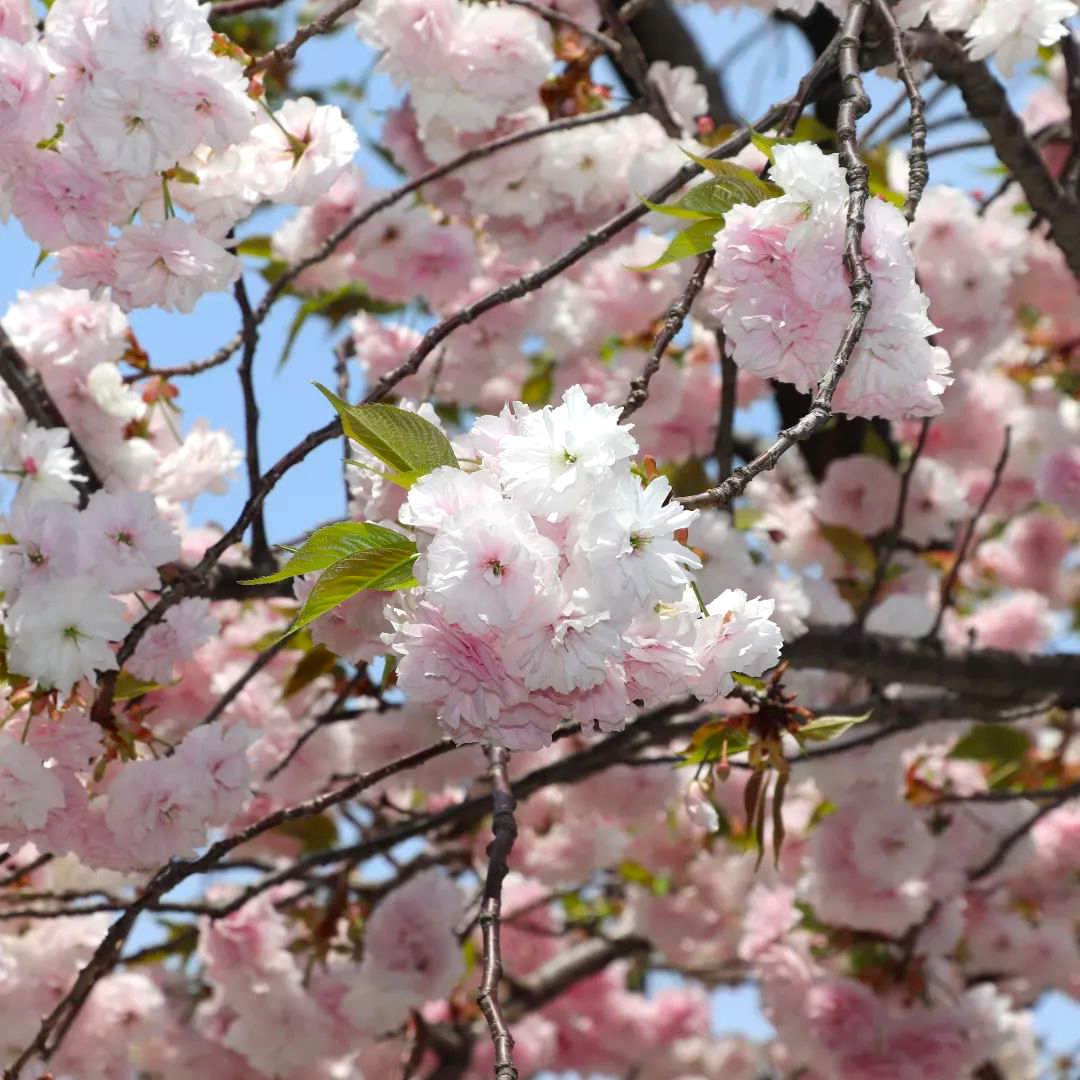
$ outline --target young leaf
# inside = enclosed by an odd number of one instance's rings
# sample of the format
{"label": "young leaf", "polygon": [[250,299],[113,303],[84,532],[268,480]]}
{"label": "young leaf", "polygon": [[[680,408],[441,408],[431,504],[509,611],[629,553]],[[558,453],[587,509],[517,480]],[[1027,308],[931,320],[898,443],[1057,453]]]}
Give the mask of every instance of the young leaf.
{"label": "young leaf", "polygon": [[691,220],[700,220],[713,216],[699,211],[688,209],[682,206],[681,202],[665,204],[654,203],[642,196],[638,196],[641,202],[653,211],[670,216]]}
{"label": "young leaf", "polygon": [[818,524],[823,537],[851,567],[868,575],[873,575],[876,565],[876,557],[872,546],[867,539],[851,529],[844,526]]}
{"label": "young leaf", "polygon": [[318,529],[282,568],[274,573],[254,579],[244,580],[242,584],[268,584],[311,572],[325,569],[342,559],[357,552],[399,547],[402,543],[411,547],[411,541],[401,534],[380,526],[369,523],[343,522]]}
{"label": "young leaf", "polygon": [[113,694],[115,700],[129,700],[162,688],[169,687],[170,683],[159,683],[146,681],[138,679],[126,670],[121,670],[117,677]]}
{"label": "young leaf", "polygon": [[873,713],[868,712],[857,716],[829,716],[819,717],[797,730],[794,734],[800,743],[804,740],[819,742],[826,741],[841,735],[853,726],[867,721]]}
{"label": "young leaf", "polygon": [[286,683],[282,693],[282,700],[286,700],[300,691],[322,675],[333,670],[338,663],[338,656],[321,645],[317,645],[304,654]]}
{"label": "young leaf", "polygon": [[437,427],[417,414],[384,404],[350,406],[327,388],[316,382],[316,386],[332,404],[340,416],[345,433],[354,441],[364,447],[387,465],[397,474],[417,473],[423,475],[442,465],[457,467],[458,463],[448,439]]}
{"label": "young leaf", "polygon": [[756,131],[748,125],[752,144],[771,162],[775,164],[774,149],[777,145],[792,145],[803,142],[835,142],[836,132],[812,115],[804,115],[799,119],[793,135],[784,137],[768,136]]}
{"label": "young leaf", "polygon": [[724,222],[722,218],[706,218],[677,233],[663,254],[654,263],[642,266],[632,266],[627,269],[642,271],[655,269],[687,257],[703,254],[712,248],[716,233],[723,227]]}
{"label": "young leaf", "polygon": [[761,202],[782,195],[783,190],[770,181],[763,180],[750,170],[724,162],[720,162],[728,167],[726,173],[691,189],[678,203],[683,209],[697,212],[703,216],[720,217],[737,204],[756,205]]}
{"label": "young leaf", "polygon": [[1015,761],[1024,757],[1031,746],[1031,740],[1025,732],[1014,727],[1000,724],[979,724],[972,727],[955,745],[949,755],[951,758],[987,762]]}
{"label": "young leaf", "polygon": [[332,326],[336,326],[345,318],[363,311],[381,315],[396,310],[397,306],[374,299],[360,283],[351,282],[338,288],[305,299],[293,317],[277,365],[279,372],[286,363],[300,331],[311,316],[318,314],[328,318]]}
{"label": "young leaf", "polygon": [[[763,179],[750,169],[729,162],[696,156],[684,150],[687,156],[707,170],[714,178],[690,190],[678,203],[683,209],[694,211],[702,199],[693,197],[707,192],[707,201],[722,200],[727,203],[718,213],[724,213],[736,204],[743,203],[754,205],[764,200],[782,195],[784,190],[774,182]],[[701,211],[708,212],[706,206],[700,206]]]}
{"label": "young leaf", "polygon": [[306,625],[364,589],[388,591],[415,586],[417,582],[412,575],[412,566],[418,554],[414,544],[402,536],[403,543],[398,546],[358,552],[336,562],[322,573],[290,628],[289,633]]}
{"label": "young leaf", "polygon": [[774,858],[774,866],[779,870],[779,862],[785,834],[785,830],[782,813],[783,801],[790,773],[779,773],[773,794],[772,811],[772,842]]}

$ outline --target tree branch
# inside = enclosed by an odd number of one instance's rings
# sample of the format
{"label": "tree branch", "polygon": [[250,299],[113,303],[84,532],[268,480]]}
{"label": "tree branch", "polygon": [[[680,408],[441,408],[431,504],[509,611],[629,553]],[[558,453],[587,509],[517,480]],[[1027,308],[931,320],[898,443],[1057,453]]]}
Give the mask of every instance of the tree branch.
{"label": "tree branch", "polygon": [[[402,184],[370,203],[326,239],[317,250],[293,263],[271,284],[255,309],[253,319],[256,324],[263,322],[276,301],[305,271],[329,258],[348,237],[378,214],[407,196],[475,161],[480,160],[503,149],[549,134],[606,122],[641,112],[643,107],[641,102],[634,102],[621,108],[560,119],[544,125],[516,132],[470,149]],[[201,373],[227,361],[243,343],[242,329],[207,358],[187,365],[161,369],[148,369],[129,376],[130,381],[154,376],[168,377]]]}
{"label": "tree branch", "polygon": [[1061,188],[1050,173],[1042,157],[1010,104],[1004,88],[981,61],[970,60],[959,43],[942,34],[912,31],[904,35],[909,54],[914,50],[930,61],[940,78],[958,87],[971,117],[981,123],[988,133],[996,153],[1022,187],[1032,209],[1049,223],[1052,235],[1074,275],[1080,278],[1080,205]]}
{"label": "tree branch", "polygon": [[795,668],[818,668],[862,677],[877,682],[901,682],[953,691],[984,700],[1008,699],[1012,703],[1053,694],[1065,705],[1080,704],[1080,654],[1027,655],[995,649],[958,649],[910,639],[871,634],[855,635],[846,627],[812,627],[805,635],[784,645],[784,659]]}
{"label": "tree branch", "polygon": [[926,147],[927,127],[925,116],[925,104],[911,69],[910,62],[904,47],[903,35],[887,0],[874,0],[875,8],[888,29],[896,63],[898,76],[902,82],[909,101],[911,146],[908,164],[908,191],[903,213],[910,224],[913,220],[919,203],[929,178]]}
{"label": "tree branch", "polygon": [[68,426],[37,372],[27,364],[0,324],[0,376],[8,387],[28,418],[42,428],[65,428],[68,432],[69,443],[83,476],[74,483],[79,492],[81,508],[85,506],[90,494],[102,487],[101,481],[81,446]]}
{"label": "tree branch", "polygon": [[1011,435],[1011,427],[1006,427],[1001,451],[986,491],[977,508],[968,521],[958,547],[956,556],[942,584],[938,609],[933,623],[926,635],[926,639],[936,639],[945,613],[951,603],[953,592],[962,566],[968,555],[977,526],[999,486],[1009,454]]}
{"label": "tree branch", "polygon": [[502,883],[508,872],[508,859],[517,835],[517,827],[514,815],[516,803],[507,778],[508,753],[504,748],[492,747],[489,752],[493,805],[492,840],[487,849],[489,863],[483,891],[479,920],[483,942],[483,971],[477,1002],[487,1022],[495,1051],[495,1080],[518,1080],[518,1073],[512,1059],[513,1040],[499,1002],[498,993],[503,971],[501,958],[500,927]]}
{"label": "tree branch", "polygon": [[[253,368],[258,341],[258,332],[242,273],[234,285],[234,294],[242,317],[243,352],[238,372],[243,396],[245,419],[246,462],[250,495],[257,484],[261,473],[258,444],[259,412],[254,385]],[[263,511],[260,506],[252,520],[251,549],[252,563],[259,576],[268,572],[275,564],[268,545]]]}
{"label": "tree branch", "polygon": [[624,422],[648,400],[650,381],[659,368],[663,356],[671,342],[680,331],[694,301],[703,287],[708,273],[715,259],[715,251],[711,249],[699,256],[695,268],[681,294],[669,308],[662,328],[656,337],[640,376],[632,381],[630,391],[620,414],[619,421]]}
{"label": "tree branch", "polygon": [[339,0],[341,1],[309,23],[300,27],[289,41],[280,44],[263,55],[253,60],[244,70],[244,74],[249,77],[280,61],[291,60],[303,44],[313,37],[329,32],[343,16],[358,6],[361,0]]}

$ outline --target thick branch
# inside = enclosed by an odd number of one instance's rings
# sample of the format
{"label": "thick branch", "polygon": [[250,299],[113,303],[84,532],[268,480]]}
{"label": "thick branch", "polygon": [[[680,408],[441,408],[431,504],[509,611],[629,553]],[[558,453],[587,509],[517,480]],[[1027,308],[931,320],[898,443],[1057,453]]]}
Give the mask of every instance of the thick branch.
{"label": "thick branch", "polygon": [[969,60],[961,44],[943,35],[917,31],[905,36],[932,65],[940,78],[958,87],[971,117],[981,123],[989,135],[996,153],[1022,187],[1032,209],[1049,223],[1052,235],[1074,275],[1080,278],[1080,205],[1058,185],[1010,104],[1004,88],[981,61]]}
{"label": "thick branch", "polygon": [[1064,704],[1080,704],[1080,654],[1029,655],[993,649],[957,649],[899,637],[852,634],[847,628],[813,627],[808,633],[784,646],[783,656],[793,667],[831,670],[884,683],[897,682],[936,687],[984,699],[1022,699],[1027,697],[1057,695]]}

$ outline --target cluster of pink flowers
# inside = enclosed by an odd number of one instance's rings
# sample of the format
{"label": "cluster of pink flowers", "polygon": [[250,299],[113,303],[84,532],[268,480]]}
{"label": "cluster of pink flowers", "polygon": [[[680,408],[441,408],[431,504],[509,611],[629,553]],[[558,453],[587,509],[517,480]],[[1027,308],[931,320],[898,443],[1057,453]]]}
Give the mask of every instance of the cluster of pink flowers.
{"label": "cluster of pink flowers", "polygon": [[[1080,811],[1001,795],[1080,776],[1080,753],[1060,711],[1035,706],[990,735],[1023,747],[1005,764],[961,752],[982,708],[817,757],[776,726],[762,788],[744,748],[779,715],[920,714],[942,699],[941,689],[792,666],[773,689],[734,685],[775,670],[783,642],[866,615],[867,633],[919,638],[939,622],[945,645],[1038,653],[1056,640],[1080,597],[1080,413],[1074,380],[1080,289],[1051,238],[1011,189],[986,208],[958,189],[930,187],[910,229],[894,205],[870,199],[864,250],[876,285],[868,323],[835,398],[838,412],[877,418],[859,445],[821,463],[792,449],[726,513],[686,511],[677,497],[714,483],[723,347],[738,365],[737,406],[765,403],[771,378],[810,392],[831,360],[851,311],[843,253],[847,190],[839,162],[808,143],[776,146],[772,176],[785,194],[728,212],[710,277],[629,425],[619,410],[690,270],[685,263],[636,272],[662,254],[672,219],[653,213],[543,287],[460,328],[396,391],[426,403],[397,402],[447,433],[458,464],[403,478],[358,445],[350,448],[349,515],[415,541],[414,585],[356,593],[268,655],[293,609],[288,599],[187,597],[165,609],[118,671],[117,648],[150,605],[223,534],[189,524],[190,502],[226,488],[241,456],[229,434],[197,421],[182,437],[168,385],[149,381],[123,311],[148,305],[184,312],[241,273],[232,233],[262,201],[300,207],[270,241],[277,261],[306,258],[380,196],[355,160],[358,137],[337,107],[289,98],[272,114],[197,0],[55,0],[40,27],[24,0],[0,0],[0,208],[58,261],[62,283],[19,294],[2,326],[67,427],[40,427],[0,385],[0,467],[11,495],[0,528],[4,675],[0,699],[0,1066],[27,1045],[109,928],[110,910],[139,895],[156,869],[368,772],[441,743],[422,767],[389,774],[340,808],[259,833],[187,909],[163,946],[189,966],[120,964],[97,984],[53,1058],[20,1076],[361,1080],[435,1069],[438,1032],[483,1032],[472,1005],[479,979],[473,886],[491,831],[478,817],[354,865],[349,847],[488,798],[482,745],[508,746],[519,830],[503,892],[504,992],[530,1007],[512,1026],[521,1076],[557,1069],[656,1080],[755,1080],[765,1073],[831,1080],[954,1080],[991,1062],[1007,1080],[1031,1080],[1038,1062],[1029,1009],[1047,990],[1080,994]],[[406,312],[355,315],[347,326],[365,384],[396,369],[422,341],[412,306],[441,318],[560,254],[682,166],[708,98],[691,70],[658,63],[647,74],[686,136],[676,141],[647,113],[549,134],[484,157],[375,215],[294,283],[316,297],[348,285]],[[410,178],[480,143],[606,104],[596,83],[560,100],[557,77],[583,42],[573,27],[517,6],[444,0],[369,0],[356,9],[356,29],[407,97],[387,115],[381,141]],[[1062,35],[1072,0],[899,0],[897,18],[965,34],[970,56],[1017,64]],[[580,781],[519,786],[520,779],[585,754],[644,711],[678,703],[730,739],[721,762],[681,736],[627,756]],[[777,1036],[766,1043],[710,1034],[709,986],[754,981]],[[624,954],[551,998],[528,995],[584,943]],[[1023,117],[1031,130],[1069,118],[1064,65],[1057,60]],[[941,585],[967,521],[989,494],[945,612]],[[462,1080],[488,1080],[494,1051],[481,1033]],[[598,29],[594,0],[552,0],[555,12]],[[682,974],[676,985],[640,987],[638,959]],[[14,904],[72,904],[61,919],[10,914]],[[106,719],[93,709],[104,673],[118,677]],[[811,0],[754,0],[752,7],[809,14]],[[252,560],[238,543],[221,561],[241,578]],[[1056,176],[1068,157],[1052,144],[1043,153]],[[983,871],[1040,806],[1038,822]],[[317,584],[312,573],[294,585],[302,605]],[[241,905],[256,873],[274,878]]]}
{"label": "cluster of pink flowers", "polygon": [[495,742],[518,750],[546,746],[560,720],[576,719],[605,731],[618,728],[638,711],[693,692],[707,701],[732,689],[731,671],[760,675],[779,659],[780,631],[770,620],[772,601],[751,600],[739,589],[720,592],[699,620],[690,572],[701,565],[697,556],[674,536],[697,516],[671,499],[670,481],[660,475],[645,483],[630,467],[638,446],[610,404],[590,404],[579,386],[568,389],[561,405],[533,412],[521,404],[477,421],[461,456],[480,463],[473,472],[444,465],[413,485],[398,515],[401,522],[415,530],[421,550],[416,572],[421,589],[405,594],[387,642],[398,656],[397,682],[412,700],[432,702],[444,727],[458,741]]}
{"label": "cluster of pink flowers", "polygon": [[126,309],[152,305],[187,312],[204,292],[226,289],[240,275],[241,261],[229,249],[228,232],[261,200],[304,203],[321,196],[356,153],[357,137],[338,109],[302,98],[261,119],[239,62],[217,49],[207,21],[208,9],[192,0],[60,0],[51,6],[40,36],[28,30],[0,38],[0,209],[10,210],[46,253],[57,253],[63,283],[98,291],[109,286],[113,299]]}
{"label": "cluster of pink flowers", "polygon": [[[725,226],[717,236],[711,311],[725,330],[736,363],[758,375],[794,383],[799,390],[812,391],[830,365],[851,313],[851,301],[842,260],[846,216],[847,186],[839,162],[810,143],[775,147],[774,178],[786,194],[754,206],[738,205],[726,215]],[[867,203],[864,248],[868,268],[874,280],[874,300],[865,327],[833,402],[843,412],[896,419],[909,415],[935,415],[941,411],[940,395],[951,382],[948,354],[925,340],[937,330],[927,317],[928,301],[916,284],[905,219],[897,209],[877,199]]]}

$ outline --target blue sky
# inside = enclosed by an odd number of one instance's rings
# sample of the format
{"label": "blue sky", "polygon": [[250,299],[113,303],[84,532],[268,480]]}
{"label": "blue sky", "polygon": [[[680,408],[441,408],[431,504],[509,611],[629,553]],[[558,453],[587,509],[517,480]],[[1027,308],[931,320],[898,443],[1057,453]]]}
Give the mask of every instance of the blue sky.
{"label": "blue sky", "polygon": [[[737,113],[749,117],[759,114],[768,104],[790,93],[811,56],[797,29],[772,24],[754,34],[761,21],[756,13],[715,12],[699,3],[682,9],[711,63],[724,59],[725,82]],[[254,375],[261,411],[260,447],[264,469],[311,430],[328,420],[327,404],[309,382],[314,379],[333,384],[331,348],[335,340],[312,320],[301,333],[285,371],[275,372],[277,355],[296,304],[281,302],[262,327],[262,348]],[[339,443],[325,445],[287,475],[265,505],[270,541],[282,541],[343,514]],[[191,317],[144,310],[131,314],[131,325],[155,366],[179,365],[208,355],[238,328],[238,315],[231,294],[205,295]],[[201,417],[243,439],[242,407],[234,363],[180,383],[184,430]],[[329,39],[314,39],[301,50],[296,86],[325,85],[367,70],[375,58],[347,30]],[[19,291],[53,279],[48,262],[34,273],[38,252],[13,221],[0,226],[0,313]],[[715,1030],[764,1037],[771,1031],[758,1010],[753,989],[719,990],[714,1001]],[[995,160],[987,150],[932,159],[930,181],[972,188],[993,186],[997,179],[985,171]],[[1080,1007],[1060,995],[1052,995],[1037,1010],[1038,1029],[1055,1051],[1071,1048],[1080,1036]],[[368,98],[348,110],[359,131],[378,131],[379,113],[400,96],[385,78],[373,77]],[[203,496],[192,510],[193,520],[230,523],[244,501],[244,485],[239,477],[226,496]],[[362,149],[362,160],[373,184],[392,185],[395,176],[378,155]],[[975,125],[955,125],[930,136],[930,148],[982,133]],[[870,74],[866,85],[880,109],[894,98],[897,85]],[[243,228],[245,234],[268,232],[282,215],[266,213]],[[960,109],[952,93],[937,103],[930,116],[945,116]],[[1013,80],[1019,101],[1033,80]],[[249,288],[257,297],[263,283],[257,275],[249,275]]]}

